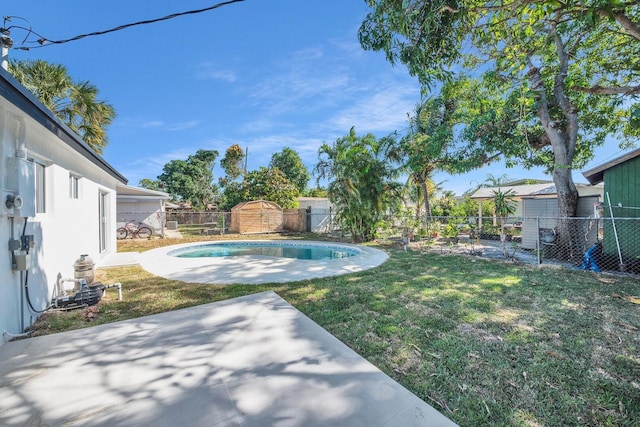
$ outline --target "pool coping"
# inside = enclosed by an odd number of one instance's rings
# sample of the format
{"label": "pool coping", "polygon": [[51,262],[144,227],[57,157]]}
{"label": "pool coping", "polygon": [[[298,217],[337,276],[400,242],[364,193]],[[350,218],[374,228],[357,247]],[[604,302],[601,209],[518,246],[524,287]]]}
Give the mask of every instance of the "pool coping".
{"label": "pool coping", "polygon": [[[205,242],[194,242],[162,247],[141,253],[139,257],[140,265],[147,271],[155,275],[171,280],[178,280],[189,283],[220,284],[248,284],[281,283],[341,275],[363,271],[379,266],[388,259],[388,254],[381,250],[364,246],[338,242],[324,242],[305,240],[285,240],[279,241],[305,245],[327,247],[340,246],[361,251],[358,255],[345,258],[329,260],[303,260],[253,255],[246,255],[215,258],[181,258],[168,255],[168,251],[207,244],[228,243],[232,240],[218,240]],[[273,243],[273,240],[244,240],[241,242]]]}

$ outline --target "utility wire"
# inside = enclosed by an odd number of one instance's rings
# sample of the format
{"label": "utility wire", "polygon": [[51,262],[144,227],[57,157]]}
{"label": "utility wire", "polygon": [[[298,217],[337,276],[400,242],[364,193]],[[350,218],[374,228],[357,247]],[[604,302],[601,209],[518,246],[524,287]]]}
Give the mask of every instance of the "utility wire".
{"label": "utility wire", "polygon": [[246,1],[244,0],[228,0],[205,8],[175,13],[159,18],[147,20],[126,24],[107,30],[78,35],[69,39],[57,40],[51,40],[45,37],[40,37],[37,42],[41,45],[40,46],[30,47],[23,46],[18,47],[15,49],[26,50],[43,47],[55,44],[62,44],[88,37],[102,35],[122,30],[131,27],[141,25],[154,23],[171,19],[182,16],[196,14],[216,9],[231,4]]}

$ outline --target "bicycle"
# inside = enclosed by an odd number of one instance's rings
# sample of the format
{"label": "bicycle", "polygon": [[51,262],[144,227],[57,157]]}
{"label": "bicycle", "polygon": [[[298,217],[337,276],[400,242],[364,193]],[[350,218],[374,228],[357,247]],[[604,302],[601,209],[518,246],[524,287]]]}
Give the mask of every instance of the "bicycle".
{"label": "bicycle", "polygon": [[153,231],[149,227],[142,225],[137,225],[130,222],[126,222],[124,226],[121,227],[116,230],[116,238],[119,240],[126,239],[129,235],[132,238],[148,238],[152,236]]}

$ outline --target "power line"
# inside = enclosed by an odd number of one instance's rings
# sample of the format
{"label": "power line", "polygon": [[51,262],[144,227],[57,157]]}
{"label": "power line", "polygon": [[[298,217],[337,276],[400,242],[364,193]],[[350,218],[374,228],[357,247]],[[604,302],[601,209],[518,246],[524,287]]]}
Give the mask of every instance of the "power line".
{"label": "power line", "polygon": [[31,28],[27,29],[22,27],[17,27],[28,31],[30,33],[27,36],[32,33],[37,35],[40,37],[37,41],[39,46],[30,47],[24,46],[26,39],[25,39],[20,47],[16,47],[16,49],[27,50],[44,47],[56,44],[62,44],[92,36],[102,35],[122,30],[130,27],[154,23],[171,19],[182,16],[196,14],[216,9],[231,4],[246,1],[244,0],[228,0],[205,8],[175,13],[159,18],[152,19],[121,25],[117,27],[103,31],[99,31],[78,35],[71,38],[59,40],[51,40],[34,32]]}

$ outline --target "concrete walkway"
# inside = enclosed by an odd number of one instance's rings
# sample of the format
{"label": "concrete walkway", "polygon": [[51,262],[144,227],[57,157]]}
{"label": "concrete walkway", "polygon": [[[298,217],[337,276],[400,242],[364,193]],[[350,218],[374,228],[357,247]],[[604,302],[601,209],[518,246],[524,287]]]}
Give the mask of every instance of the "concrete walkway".
{"label": "concrete walkway", "polygon": [[450,426],[456,425],[391,379],[271,291],[235,299],[116,323],[8,343],[0,348],[0,426],[40,425],[139,426]]}
{"label": "concrete walkway", "polygon": [[121,266],[139,265],[139,252],[119,252],[109,254],[96,262],[96,268],[116,267]]}

